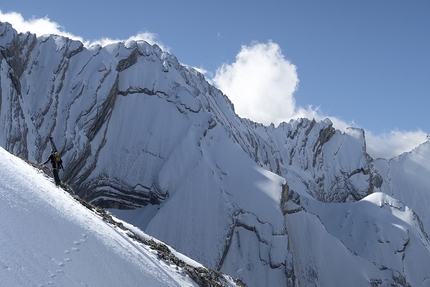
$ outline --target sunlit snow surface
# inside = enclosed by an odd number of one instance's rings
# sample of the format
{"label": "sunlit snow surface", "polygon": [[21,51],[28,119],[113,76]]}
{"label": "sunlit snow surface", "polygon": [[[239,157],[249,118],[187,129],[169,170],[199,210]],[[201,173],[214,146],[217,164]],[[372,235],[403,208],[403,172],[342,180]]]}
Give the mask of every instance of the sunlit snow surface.
{"label": "sunlit snow surface", "polygon": [[179,270],[160,261],[147,246],[134,242],[124,234],[122,230],[111,227],[89,210],[84,207],[62,190],[58,188],[38,171],[6,152],[0,147],[0,274],[1,286],[152,286],[197,286],[189,277]]}
{"label": "sunlit snow surface", "polygon": [[290,231],[290,241],[292,250],[295,254],[294,258],[301,258],[295,264],[297,276],[301,277],[301,282],[318,282],[323,286],[367,286],[370,280],[381,280],[389,287],[394,278],[402,278],[401,273],[411,286],[430,286],[430,271],[428,267],[430,263],[430,243],[415,213],[401,202],[382,193],[375,193],[358,202],[352,203],[323,203],[313,200],[304,200],[303,206],[307,212],[298,212],[287,216],[287,225]]}

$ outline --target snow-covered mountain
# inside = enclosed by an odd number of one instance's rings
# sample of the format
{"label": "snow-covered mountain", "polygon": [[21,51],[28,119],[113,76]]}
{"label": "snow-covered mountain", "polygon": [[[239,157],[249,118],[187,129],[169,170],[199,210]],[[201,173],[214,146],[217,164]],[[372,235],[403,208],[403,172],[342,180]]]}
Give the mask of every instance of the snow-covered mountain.
{"label": "snow-covered mountain", "polygon": [[[103,217],[91,205],[84,206],[63,190],[57,187],[41,172],[0,148],[0,213],[1,217],[0,250],[0,270],[1,286],[9,287],[24,286],[192,286],[208,286],[212,283],[216,286],[237,286],[233,278],[210,270],[152,238],[138,229],[107,214],[102,212]],[[206,278],[198,274],[206,274]]]}
{"label": "snow-covered mountain", "polygon": [[237,117],[232,104],[222,92],[210,85],[200,73],[183,65],[172,55],[141,40],[87,48],[81,43],[54,35],[39,37],[29,34],[18,34],[8,23],[0,23],[1,92],[0,105],[0,145],[12,152],[35,162],[41,162],[49,153],[47,136],[53,135],[62,154],[66,169],[61,177],[71,185],[82,198],[102,207],[203,264],[241,279],[250,286],[422,286],[430,286],[430,271],[423,267],[430,260],[428,232],[430,228],[429,212],[427,208],[430,143],[426,142],[411,152],[389,160],[372,158],[366,153],[365,134],[359,129],[335,130],[329,120],[319,122],[303,119],[268,127]]}

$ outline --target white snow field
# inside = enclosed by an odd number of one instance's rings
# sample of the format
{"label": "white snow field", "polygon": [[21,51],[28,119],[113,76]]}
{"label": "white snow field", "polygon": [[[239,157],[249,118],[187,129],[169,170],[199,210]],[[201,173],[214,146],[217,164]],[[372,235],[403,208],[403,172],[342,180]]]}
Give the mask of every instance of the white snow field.
{"label": "white snow field", "polygon": [[[0,286],[10,287],[21,286],[176,286],[198,286],[182,270],[159,259],[156,253],[147,246],[134,241],[126,235],[124,231],[108,224],[93,212],[82,205],[66,192],[56,187],[51,180],[38,170],[0,148]],[[197,265],[182,255],[180,258],[188,263]]]}

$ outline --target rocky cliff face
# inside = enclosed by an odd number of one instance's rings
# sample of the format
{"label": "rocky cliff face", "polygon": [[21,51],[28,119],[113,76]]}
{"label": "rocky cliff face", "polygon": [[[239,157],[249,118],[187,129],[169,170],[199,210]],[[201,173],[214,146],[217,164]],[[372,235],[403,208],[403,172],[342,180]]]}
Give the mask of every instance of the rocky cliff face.
{"label": "rocky cliff face", "polygon": [[[232,104],[222,92],[210,85],[200,73],[179,63],[174,56],[142,41],[130,41],[105,46],[83,47],[82,43],[57,36],[36,37],[31,34],[18,34],[8,23],[0,23],[0,30],[0,145],[12,152],[33,161],[40,162],[49,154],[48,136],[53,135],[65,163],[65,171],[61,175],[83,198],[105,208],[128,209],[122,216],[184,253],[207,265],[261,286],[280,286],[305,285],[304,281],[314,276],[313,282],[318,285],[318,276],[311,272],[324,272],[318,263],[302,263],[312,258],[300,251],[299,239],[289,236],[298,222],[290,219],[304,213],[324,226],[316,212],[308,213],[309,200],[328,204],[356,202],[375,192],[383,191],[391,196],[393,180],[387,180],[392,173],[385,171],[392,163],[382,160],[376,164],[366,152],[365,137],[362,130],[351,128],[344,131],[335,130],[329,120],[319,122],[303,119],[268,127],[237,117]],[[370,267],[375,280],[392,281],[385,271],[382,280],[374,267]],[[297,268],[303,264],[313,267],[309,274]],[[366,259],[364,252],[359,258]]]}
{"label": "rocky cliff face", "polygon": [[[3,23],[1,27],[2,65],[2,145],[13,152],[34,161],[41,161],[47,150],[47,135],[53,135],[67,163],[64,179],[72,184],[82,196],[106,206],[119,203],[129,207],[145,205],[149,202],[160,203],[170,191],[159,189],[156,180],[157,173],[181,141],[189,138],[195,143],[185,152],[193,154],[201,152],[198,142],[216,125],[222,126],[231,141],[235,143],[259,165],[285,178],[292,167],[309,177],[302,181],[310,194],[320,200],[340,202],[348,200],[357,200],[372,192],[377,176],[365,151],[363,131],[354,131],[359,135],[351,140],[351,133],[336,133],[329,121],[318,123],[304,119],[283,124],[277,128],[263,126],[236,117],[231,103],[221,92],[207,83],[200,73],[180,65],[175,57],[145,42],[130,42],[101,47],[84,48],[82,43],[56,36],[37,38],[31,34],[17,34],[11,26]],[[358,162],[342,166],[342,170],[328,170],[324,162],[343,160],[342,146],[348,140],[356,146],[353,152],[361,157]],[[323,152],[332,136],[333,151]],[[360,182],[359,188],[350,177],[361,178],[367,183]],[[137,173],[143,167],[145,172]]]}

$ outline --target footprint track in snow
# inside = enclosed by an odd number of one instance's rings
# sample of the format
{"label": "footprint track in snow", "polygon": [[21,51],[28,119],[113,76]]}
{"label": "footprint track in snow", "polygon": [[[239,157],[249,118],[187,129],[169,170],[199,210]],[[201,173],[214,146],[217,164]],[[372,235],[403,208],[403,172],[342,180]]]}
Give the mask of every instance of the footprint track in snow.
{"label": "footprint track in snow", "polygon": [[[56,258],[50,257],[50,259],[57,267],[56,269],[55,267],[50,270],[48,270],[49,274],[49,278],[50,280],[41,285],[37,285],[41,287],[44,286],[48,286],[55,285],[55,281],[59,279],[59,277],[65,276],[65,270],[64,272],[63,267],[67,269],[67,264],[72,263],[73,254],[77,254],[74,252],[79,252],[82,247],[87,243],[88,235],[87,233],[84,233],[80,239],[73,241],[71,248],[64,250],[64,256],[63,260],[57,260]],[[11,269],[3,264],[0,268],[4,270],[9,270]]]}
{"label": "footprint track in snow", "polygon": [[[73,241],[73,245],[71,248],[64,251],[64,255],[65,253],[66,255],[71,253],[71,251],[77,252],[81,250],[80,249],[79,247],[83,244],[87,243],[88,234],[87,233],[83,233],[81,238],[77,240]],[[72,259],[68,257],[64,259],[64,261],[69,262],[73,261],[72,260]]]}

